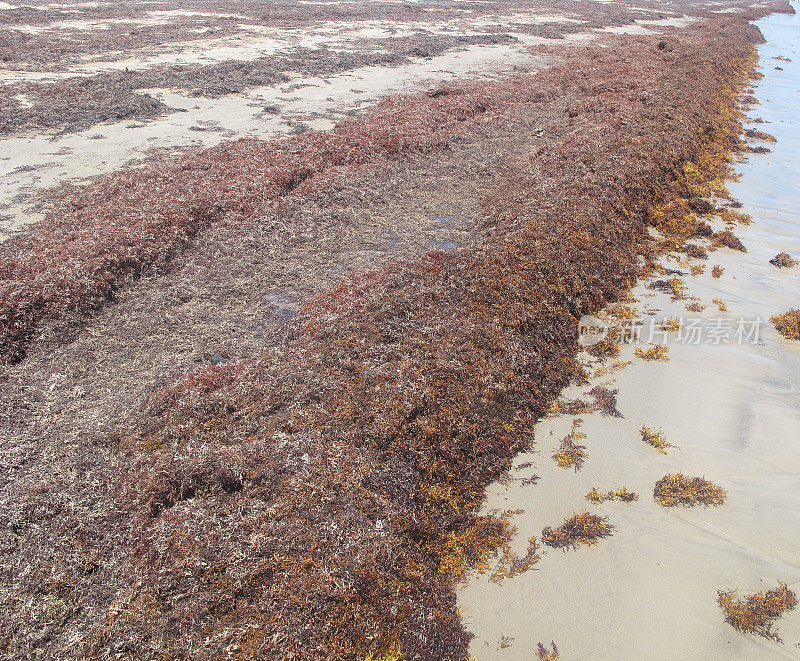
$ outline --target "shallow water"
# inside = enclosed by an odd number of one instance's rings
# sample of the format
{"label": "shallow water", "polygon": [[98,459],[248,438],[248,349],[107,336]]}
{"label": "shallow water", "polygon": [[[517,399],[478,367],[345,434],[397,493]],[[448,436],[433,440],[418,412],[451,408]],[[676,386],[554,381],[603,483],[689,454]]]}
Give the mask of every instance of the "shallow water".
{"label": "shallow water", "polygon": [[[633,346],[624,347],[621,358],[634,362],[612,377],[594,378],[589,386],[571,388],[565,395],[576,398],[598,384],[618,389],[618,407],[624,419],[583,415],[588,459],[580,473],[559,469],[549,457],[572,424],[567,416],[541,421],[536,430],[536,451],[516,458],[515,466],[534,461],[534,467],[512,472],[514,479],[540,475],[537,485],[494,485],[489,491],[487,509],[525,509],[513,522],[519,528],[518,550],[544,527],[558,525],[575,510],[585,509],[608,517],[616,533],[593,548],[585,547],[565,553],[544,547],[538,568],[496,586],[483,575],[470,580],[458,595],[466,626],[477,636],[470,651],[481,661],[534,659],[537,643],[555,641],[564,659],[760,659],[800,658],[800,607],[776,623],[785,644],[735,632],[724,620],[716,601],[716,590],[738,588],[745,593],[775,587],[780,578],[800,594],[800,343],[782,339],[767,320],[770,315],[800,306],[800,268],[779,270],[767,262],[782,250],[800,256],[800,16],[773,15],[758,23],[768,42],[759,48],[764,79],[754,86],[761,104],[751,111],[767,123],[752,125],[779,138],[770,154],[753,154],[737,167],[743,178],[729,187],[755,221],[734,231],[749,250],[746,254],[723,249],[710,254],[707,272],[714,263],[726,268],[720,280],[704,275],[686,278],[690,293],[710,306],[702,313],[687,313],[683,301],[675,302],[640,285],[634,292],[640,307],[657,310],[657,317],[701,318],[706,326],[719,322],[733,330],[741,318],[751,324],[761,318],[758,340],[754,342],[688,343],[670,339],[670,362],[646,363],[633,357]],[[678,471],[711,479],[728,490],[728,500],[722,507],[666,510],[652,501],[653,485],[661,476]],[[624,485],[640,494],[639,502],[591,505],[584,496],[594,485],[604,492]],[[643,443],[638,430],[644,425],[662,429],[668,441],[677,446],[662,456]],[[720,313],[712,303],[714,297],[726,301],[730,312]]]}

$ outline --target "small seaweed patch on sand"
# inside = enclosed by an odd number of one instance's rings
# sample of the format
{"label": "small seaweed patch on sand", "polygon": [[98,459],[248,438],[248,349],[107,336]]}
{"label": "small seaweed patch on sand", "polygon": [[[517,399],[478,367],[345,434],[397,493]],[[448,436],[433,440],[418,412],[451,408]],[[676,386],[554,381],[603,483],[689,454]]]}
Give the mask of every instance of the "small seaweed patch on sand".
{"label": "small seaweed patch on sand", "polygon": [[685,308],[687,311],[699,313],[704,311],[708,306],[699,302],[695,301],[685,305]]}
{"label": "small seaweed patch on sand", "polygon": [[624,486],[619,489],[609,491],[604,494],[595,487],[586,495],[587,500],[595,504],[600,504],[606,501],[630,502],[638,500],[638,494],[627,489],[628,488]]}
{"label": "small seaweed patch on sand", "polygon": [[639,358],[649,361],[660,361],[664,362],[670,359],[668,346],[660,344],[656,344],[648,349],[643,349],[640,347],[635,348],[635,355]]}
{"label": "small seaweed patch on sand", "polygon": [[698,265],[691,265],[690,267],[691,275],[696,276],[702,275],[705,271],[706,267],[703,263]]}
{"label": "small seaweed patch on sand", "polygon": [[752,218],[749,214],[728,208],[723,208],[716,211],[720,219],[729,225],[733,225],[737,224],[748,225],[752,223]]}
{"label": "small seaweed patch on sand", "polygon": [[666,331],[677,331],[681,329],[682,323],[681,319],[675,318],[668,318],[663,320],[660,324],[661,330]]}
{"label": "small seaweed patch on sand", "polygon": [[800,340],[800,309],[791,309],[784,313],[771,316],[769,321],[773,323],[777,331],[782,335],[788,339]]}
{"label": "small seaweed patch on sand", "polygon": [[536,654],[536,658],[541,661],[558,661],[559,657],[558,649],[555,643],[551,641],[552,650],[550,650],[539,641]]}
{"label": "small seaweed patch on sand", "polygon": [[796,594],[784,583],[780,581],[778,587],[766,592],[761,591],[741,598],[737,598],[737,590],[728,591],[718,590],[718,602],[725,615],[725,620],[739,631],[763,636],[779,642],[783,642],[778,633],[771,630],[772,624],[786,612],[793,609],[797,603]]}
{"label": "small seaweed patch on sand", "polygon": [[701,477],[687,477],[680,473],[665,475],[665,476],[655,484],[654,493],[654,498],[656,502],[665,507],[672,507],[680,505],[693,506],[701,504],[706,506],[723,504],[727,496],[726,490]]}
{"label": "small seaweed patch on sand", "polygon": [[782,252],[773,257],[769,263],[779,268],[791,268],[795,267],[799,263],[798,260],[793,259],[787,252]]}
{"label": "small seaweed patch on sand", "polygon": [[716,232],[712,238],[713,244],[718,247],[726,247],[730,249],[746,253],[748,251],[739,238],[735,236],[735,234],[729,230],[723,230],[725,231]]}
{"label": "small seaweed patch on sand", "polygon": [[664,292],[670,294],[673,301],[682,300],[686,298],[686,291],[687,287],[684,281],[678,277],[674,277],[667,280],[657,280],[649,284],[648,288]]}
{"label": "small seaweed patch on sand", "polygon": [[519,556],[511,552],[510,548],[505,547],[495,570],[489,578],[490,582],[500,583],[507,578],[512,578],[521,574],[529,570],[539,561],[540,557],[537,553],[538,545],[535,536],[528,539],[528,547],[525,556]]}
{"label": "small seaweed patch on sand", "polygon": [[639,430],[642,436],[642,440],[656,449],[663,454],[667,454],[668,448],[676,447],[667,442],[661,430],[654,430],[647,427],[643,427]]}
{"label": "small seaweed patch on sand", "polygon": [[594,405],[594,409],[601,412],[603,416],[616,417],[624,417],[617,408],[617,389],[610,389],[601,386],[597,386],[590,390],[587,394],[595,400]]}
{"label": "small seaweed patch on sand", "polygon": [[711,274],[713,278],[717,278],[717,279],[721,278],[721,277],[724,272],[724,268],[720,265],[714,265],[712,268]]}
{"label": "small seaweed patch on sand", "polygon": [[587,436],[580,429],[580,425],[583,420],[577,419],[573,421],[571,433],[563,438],[559,448],[552,456],[557,465],[562,468],[568,468],[573,467],[576,472],[581,468],[587,456],[584,446],[576,442],[583,439]]}
{"label": "small seaweed patch on sand", "polygon": [[597,540],[611,535],[614,529],[613,525],[607,523],[607,518],[585,512],[575,513],[564,521],[562,525],[555,529],[547,527],[542,531],[542,541],[547,545],[554,548],[560,548],[565,550],[583,545],[597,545]]}
{"label": "small seaweed patch on sand", "polygon": [[593,375],[595,378],[614,373],[628,366],[631,361],[619,360],[615,360],[609,365],[600,365],[595,371]]}
{"label": "small seaweed patch on sand", "polygon": [[711,300],[717,307],[720,312],[725,312],[729,311],[726,302],[721,299],[715,298]]}

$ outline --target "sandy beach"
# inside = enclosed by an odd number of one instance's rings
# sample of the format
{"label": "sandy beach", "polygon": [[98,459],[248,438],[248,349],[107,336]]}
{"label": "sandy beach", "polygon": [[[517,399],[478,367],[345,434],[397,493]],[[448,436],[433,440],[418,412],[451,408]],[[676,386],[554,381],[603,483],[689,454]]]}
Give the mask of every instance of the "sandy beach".
{"label": "sandy beach", "polygon": [[[800,243],[800,20],[789,3],[530,0],[166,0],[51,3],[0,3],[0,659],[236,659],[362,661],[800,658],[800,454],[800,342],[781,336],[770,318],[798,306]],[[679,474],[698,479],[706,506],[671,506],[653,490]],[[768,590],[780,607],[769,617],[735,616],[736,597]],[[584,536],[557,527],[584,510]]]}
{"label": "sandy beach", "polygon": [[[535,570],[497,585],[484,576],[473,579],[458,595],[468,628],[477,635],[470,650],[479,659],[530,659],[539,642],[555,641],[565,659],[773,659],[800,657],[800,613],[791,613],[779,624],[784,645],[735,633],[722,619],[716,601],[717,589],[767,590],[781,579],[796,589],[800,586],[800,464],[798,458],[800,415],[800,348],[780,336],[766,319],[796,304],[800,273],[777,269],[768,263],[778,252],[800,253],[800,200],[791,183],[799,177],[800,127],[795,109],[800,88],[800,24],[795,16],[775,15],[758,22],[768,42],[759,48],[764,79],[754,86],[760,102],[749,114],[765,119],[759,126],[779,139],[769,154],[754,154],[735,167],[742,179],[728,185],[754,222],[737,230],[748,254],[722,249],[710,254],[706,274],[686,278],[689,293],[709,306],[701,315],[687,311],[684,303],[640,285],[634,290],[635,304],[646,324],[640,339],[647,343],[650,325],[665,319],[702,320],[698,334],[656,331],[654,339],[670,346],[670,361],[649,363],[635,357],[633,344],[624,347],[618,359],[632,362],[618,373],[591,379],[589,385],[569,388],[563,397],[577,398],[597,384],[618,390],[618,408],[624,418],[582,415],[588,458],[579,473],[558,468],[549,456],[572,425],[569,415],[543,421],[536,428],[537,452],[518,455],[515,465],[534,464],[510,475],[517,478],[539,475],[536,485],[515,484],[491,487],[486,508],[525,510],[513,518],[521,541],[581,509],[598,511],[618,527],[613,536],[594,547],[565,552],[546,548]],[[653,484],[664,475],[677,472],[708,477],[731,494],[723,507],[666,510],[652,501]],[[584,497],[594,486],[604,491],[624,486],[639,494],[639,502],[593,505]],[[663,456],[641,441],[640,427],[660,428],[673,447]],[[742,319],[747,333],[760,320],[758,340],[739,343],[736,334]],[[710,276],[711,264],[720,264],[725,270],[720,280]],[[723,299],[729,311],[721,314],[712,300]],[[667,261],[666,267],[682,269],[676,261]]]}

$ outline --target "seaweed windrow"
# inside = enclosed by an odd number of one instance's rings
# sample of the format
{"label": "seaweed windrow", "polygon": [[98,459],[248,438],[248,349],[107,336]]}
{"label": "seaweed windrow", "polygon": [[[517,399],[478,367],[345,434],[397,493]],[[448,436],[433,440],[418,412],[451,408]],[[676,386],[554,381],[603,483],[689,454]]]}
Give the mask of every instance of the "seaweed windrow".
{"label": "seaweed windrow", "polygon": [[[531,445],[533,427],[568,382],[579,375],[577,320],[622,297],[638,276],[637,258],[656,252],[648,224],[683,244],[704,190],[728,172],[727,155],[741,145],[736,93],[753,70],[758,31],[746,23],[747,13],[699,22],[679,38],[621,37],[610,47],[567,54],[564,66],[504,82],[454,85],[448,93],[400,97],[383,103],[374,113],[324,134],[306,134],[278,144],[247,140],[224,144],[181,161],[167,161],[110,177],[74,195],[31,237],[2,246],[0,330],[5,361],[18,359],[40,321],[103,303],[119,284],[176,248],[203,227],[326,187],[326,172],[369,167],[372,160],[445,146],[474,122],[506,122],[572,90],[583,96],[562,110],[571,131],[531,151],[530,162],[485,200],[484,224],[496,229],[483,245],[471,250],[440,252],[355,276],[305,307],[294,343],[248,364],[214,367],[157,396],[139,435],[118,439],[118,461],[92,477],[105,483],[98,510],[114,530],[114,560],[90,572],[116,588],[113,597],[91,605],[97,626],[74,651],[92,659],[110,656],[347,659],[399,654],[418,659],[465,659],[469,639],[456,610],[454,586],[470,566],[483,563],[513,534],[506,516],[478,515],[486,484],[506,473],[515,454]],[[600,517],[582,512],[542,535],[543,542],[563,548],[610,534],[613,528]],[[71,599],[94,599],[78,585],[90,575],[69,567],[79,584],[53,586]],[[11,630],[1,638],[21,650]],[[534,544],[522,563],[534,562]]]}

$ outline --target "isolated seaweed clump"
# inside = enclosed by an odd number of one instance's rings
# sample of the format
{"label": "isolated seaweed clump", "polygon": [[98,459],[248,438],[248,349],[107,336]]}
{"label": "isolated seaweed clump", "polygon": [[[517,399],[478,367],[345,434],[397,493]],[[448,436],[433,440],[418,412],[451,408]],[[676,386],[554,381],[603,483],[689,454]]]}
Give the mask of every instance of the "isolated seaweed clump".
{"label": "isolated seaweed clump", "polygon": [[614,529],[613,525],[607,523],[607,518],[583,511],[575,513],[564,521],[562,525],[554,529],[548,527],[543,530],[541,538],[545,544],[554,548],[560,548],[564,550],[584,545],[596,545],[598,540],[611,535]]}
{"label": "isolated seaweed clump", "polygon": [[558,649],[555,643],[551,641],[551,649],[548,649],[545,645],[540,642],[538,644],[536,654],[536,658],[540,661],[556,661],[560,658]]}
{"label": "isolated seaweed clump", "polygon": [[640,430],[641,435],[644,442],[653,447],[663,454],[667,454],[668,448],[673,447],[670,443],[667,442],[661,430],[655,430],[643,426]]}
{"label": "isolated seaweed clump", "polygon": [[647,361],[659,361],[664,362],[670,360],[669,349],[667,345],[657,344],[645,349],[636,346],[635,353],[637,357]]}
{"label": "isolated seaweed clump", "polygon": [[770,317],[770,322],[773,323],[778,332],[787,339],[800,340],[800,309],[791,309],[784,313],[774,315]]}
{"label": "isolated seaweed clump", "polygon": [[603,493],[596,487],[586,494],[586,499],[595,504],[600,504],[606,501],[611,501],[630,502],[638,500],[638,494],[627,489],[628,488],[624,486],[619,489],[613,490]]}
{"label": "isolated seaweed clump", "polygon": [[563,438],[558,449],[552,456],[557,465],[562,468],[568,468],[572,467],[577,473],[583,465],[587,456],[584,446],[576,442],[585,438],[585,434],[580,431],[580,426],[583,420],[577,419],[572,422],[572,429],[570,433]]}
{"label": "isolated seaweed clump", "polygon": [[736,590],[728,591],[718,590],[718,602],[725,615],[725,620],[739,631],[758,635],[769,638],[778,642],[782,642],[777,632],[772,631],[773,623],[786,612],[792,610],[797,604],[796,593],[780,580],[778,587],[765,592],[761,591],[739,598]]}
{"label": "isolated seaweed clump", "polygon": [[795,267],[799,263],[798,260],[793,259],[789,254],[785,252],[781,252],[771,259],[770,262],[773,265],[779,268],[791,268]]}
{"label": "isolated seaweed clump", "polygon": [[655,483],[654,498],[657,503],[665,507],[702,505],[709,506],[715,506],[723,504],[727,496],[727,491],[702,477],[687,477],[680,473],[667,475]]}

